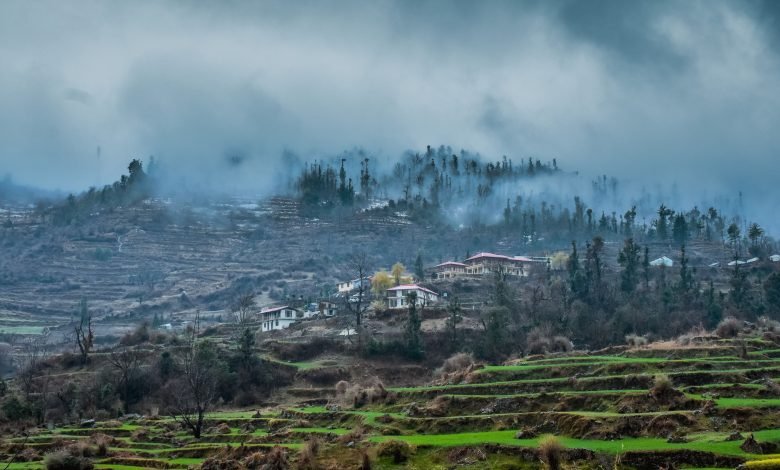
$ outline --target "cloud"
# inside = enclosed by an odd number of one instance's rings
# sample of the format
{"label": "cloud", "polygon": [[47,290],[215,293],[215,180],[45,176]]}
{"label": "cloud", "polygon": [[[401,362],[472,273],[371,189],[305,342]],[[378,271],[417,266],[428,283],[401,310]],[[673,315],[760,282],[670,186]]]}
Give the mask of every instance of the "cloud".
{"label": "cloud", "polygon": [[572,0],[508,2],[381,1],[377,2],[102,2],[86,0],[78,3],[9,1],[0,4],[0,147],[0,166],[24,183],[75,190],[114,179],[132,157],[155,155],[189,182],[205,182],[226,189],[267,190],[285,149],[311,160],[359,145],[389,159],[407,149],[443,143],[493,156],[556,158],[563,167],[594,174],[615,174],[644,187],[673,180],[696,200],[703,194],[758,194],[768,210],[777,209],[780,199],[774,180],[780,137],[774,128],[780,120],[780,83],[776,2],[679,1],[581,2]]}

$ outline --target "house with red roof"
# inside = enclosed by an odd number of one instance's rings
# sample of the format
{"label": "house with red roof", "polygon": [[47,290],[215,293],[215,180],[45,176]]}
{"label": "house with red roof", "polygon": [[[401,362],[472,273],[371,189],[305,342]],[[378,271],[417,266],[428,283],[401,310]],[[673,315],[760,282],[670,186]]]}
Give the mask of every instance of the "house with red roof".
{"label": "house with red roof", "polygon": [[510,256],[502,255],[486,252],[481,252],[470,257],[463,262],[466,266],[465,271],[466,275],[487,275],[497,273],[502,273],[514,276],[528,276],[531,264],[535,263],[533,259],[523,256]]}
{"label": "house with red roof", "polygon": [[437,280],[451,279],[465,274],[467,265],[463,263],[452,261],[446,261],[448,262],[441,263],[433,267],[434,274],[433,278]]}

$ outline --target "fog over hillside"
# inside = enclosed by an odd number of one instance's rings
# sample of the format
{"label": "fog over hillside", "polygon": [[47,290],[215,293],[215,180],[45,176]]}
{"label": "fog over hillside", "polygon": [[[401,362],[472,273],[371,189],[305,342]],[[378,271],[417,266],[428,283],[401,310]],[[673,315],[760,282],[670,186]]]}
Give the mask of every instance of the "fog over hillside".
{"label": "fog over hillside", "polygon": [[480,152],[489,159],[557,158],[568,169],[588,176],[613,174],[634,191],[627,200],[661,187],[689,203],[720,197],[738,200],[740,191],[754,216],[778,209],[780,196],[775,183],[780,136],[775,129],[780,117],[780,74],[778,49],[780,9],[775,2],[665,1],[603,2],[597,12],[589,2],[548,2],[297,2],[229,2],[229,8],[186,2],[2,2],[0,10],[0,174],[10,173],[19,184],[74,191],[111,182],[133,156],[148,160],[152,154],[175,175],[173,183],[185,187],[263,193],[273,191],[287,151],[302,161],[335,157],[345,149],[364,148],[379,162],[392,162],[406,150],[441,144]]}

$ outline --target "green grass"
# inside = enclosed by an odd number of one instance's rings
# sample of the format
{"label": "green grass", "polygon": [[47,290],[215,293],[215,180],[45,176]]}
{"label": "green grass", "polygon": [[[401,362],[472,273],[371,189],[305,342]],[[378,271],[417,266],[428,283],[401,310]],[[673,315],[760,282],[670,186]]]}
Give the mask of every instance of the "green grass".
{"label": "green grass", "polygon": [[[631,451],[661,451],[687,449],[748,458],[756,458],[760,456],[748,454],[740,449],[741,441],[725,441],[725,434],[719,433],[713,433],[698,436],[696,440],[686,443],[675,444],[659,438],[627,438],[611,441],[587,439],[577,439],[558,435],[558,439],[564,447],[582,449],[613,454]],[[543,436],[532,439],[514,439],[516,431],[489,431],[451,434],[402,436],[378,436],[370,439],[374,442],[381,442],[394,439],[405,441],[416,446],[443,447],[476,446],[490,444],[536,448]],[[754,432],[756,439],[763,441],[780,441],[780,429]]]}

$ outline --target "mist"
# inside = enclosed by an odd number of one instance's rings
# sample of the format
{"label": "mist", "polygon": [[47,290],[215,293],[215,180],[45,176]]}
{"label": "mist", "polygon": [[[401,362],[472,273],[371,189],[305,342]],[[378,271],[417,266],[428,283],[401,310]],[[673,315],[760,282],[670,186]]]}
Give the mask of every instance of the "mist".
{"label": "mist", "polygon": [[635,189],[675,188],[682,200],[698,201],[708,197],[738,198],[740,190],[755,212],[774,213],[780,208],[780,193],[775,184],[780,137],[775,128],[780,116],[780,73],[778,51],[780,7],[775,2],[641,1],[561,2],[261,2],[224,2],[217,5],[187,2],[2,2],[0,10],[0,174],[11,174],[19,184],[72,191],[109,183],[125,170],[130,158],[157,159],[175,187],[264,194],[276,191],[290,152],[302,161],[333,157],[345,149],[360,147],[370,152],[377,164],[390,163],[406,150],[441,144],[477,151],[493,160],[502,157],[556,159],[568,170],[587,175],[613,174]]}

